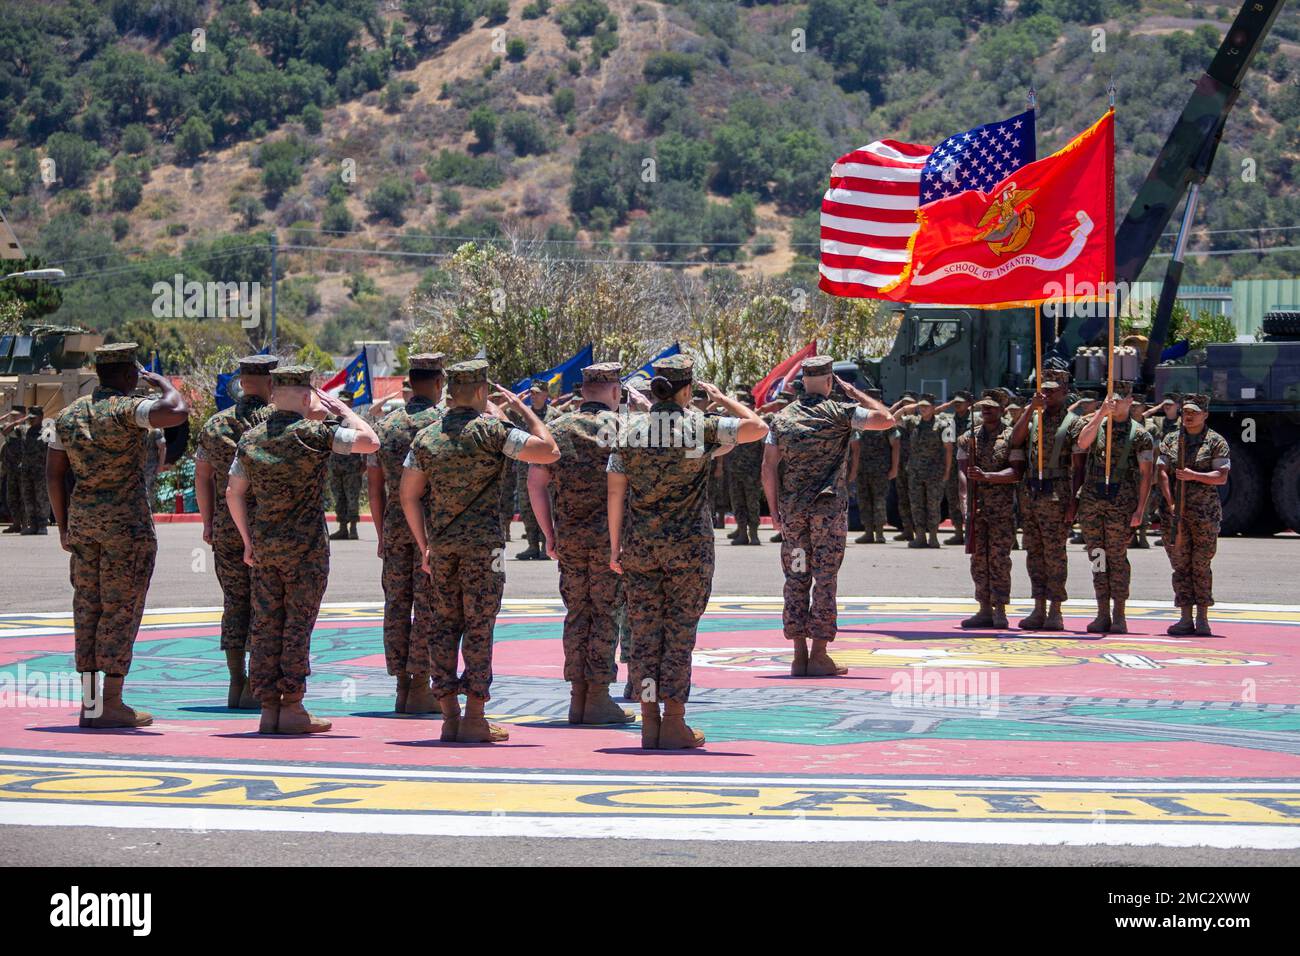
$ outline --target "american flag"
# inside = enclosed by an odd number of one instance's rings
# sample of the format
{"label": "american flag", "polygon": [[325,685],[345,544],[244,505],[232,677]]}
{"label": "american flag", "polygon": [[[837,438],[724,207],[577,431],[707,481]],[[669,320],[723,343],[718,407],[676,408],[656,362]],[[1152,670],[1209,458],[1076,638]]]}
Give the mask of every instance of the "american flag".
{"label": "american flag", "polygon": [[917,228],[916,209],[929,203],[973,188],[988,192],[1014,170],[1036,160],[1035,111],[1030,110],[1013,117],[950,136],[935,147],[885,140],[877,141],[842,156],[832,167],[830,187],[822,199],[820,289],[834,295],[854,297],[878,297],[880,288],[900,278],[908,259],[908,241]]}

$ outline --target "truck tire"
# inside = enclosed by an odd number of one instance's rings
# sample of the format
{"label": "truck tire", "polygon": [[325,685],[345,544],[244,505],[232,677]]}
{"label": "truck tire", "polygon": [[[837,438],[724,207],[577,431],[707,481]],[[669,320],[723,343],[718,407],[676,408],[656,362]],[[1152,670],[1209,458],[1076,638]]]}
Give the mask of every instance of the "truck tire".
{"label": "truck tire", "polygon": [[1267,492],[1262,471],[1255,456],[1245,443],[1229,439],[1231,466],[1228,483],[1220,488],[1223,515],[1220,534],[1224,536],[1250,533],[1259,520]]}
{"label": "truck tire", "polygon": [[1282,455],[1275,465],[1271,485],[1272,501],[1277,514],[1290,530],[1300,530],[1300,445],[1295,445]]}
{"label": "truck tire", "polygon": [[1262,323],[1262,329],[1265,335],[1284,337],[1300,337],[1300,311],[1275,311],[1265,314]]}

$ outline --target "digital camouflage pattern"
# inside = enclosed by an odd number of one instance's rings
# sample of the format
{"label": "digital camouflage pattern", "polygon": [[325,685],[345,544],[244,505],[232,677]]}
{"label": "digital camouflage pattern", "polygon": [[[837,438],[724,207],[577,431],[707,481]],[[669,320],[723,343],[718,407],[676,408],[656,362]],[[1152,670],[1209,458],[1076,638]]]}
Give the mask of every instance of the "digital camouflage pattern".
{"label": "digital camouflage pattern", "polygon": [[[1169,528],[1162,540],[1171,564],[1174,602],[1179,608],[1214,604],[1212,569],[1222,517],[1222,510],[1217,487],[1196,482],[1186,482],[1183,489],[1173,473],[1179,466],[1179,432],[1174,432],[1161,439],[1158,458],[1168,471],[1170,488],[1176,503],[1181,491],[1183,498],[1182,512],[1177,517],[1176,534]],[[1182,460],[1183,466],[1196,471],[1211,472],[1230,464],[1229,444],[1221,435],[1206,426],[1198,437],[1186,433]]]}
{"label": "digital camouflage pattern", "polygon": [[3,471],[3,491],[4,501],[10,515],[10,522],[20,527],[24,524],[21,489],[22,438],[16,427],[6,435],[0,455],[0,467]]}
{"label": "digital camouflage pattern", "polygon": [[911,537],[915,532],[908,476],[908,466],[910,459],[910,435],[905,429],[899,428],[899,462],[898,471],[895,479],[896,501],[902,533]]}
{"label": "digital camouflage pattern", "polygon": [[[252,570],[243,562],[243,540],[230,515],[226,500],[230,466],[234,459],[239,441],[248,430],[269,418],[274,408],[261,397],[245,395],[233,405],[211,416],[198,434],[199,455],[213,468],[215,491],[213,510],[212,545],[216,575],[223,593],[223,607],[220,649],[245,651],[249,649],[252,608]],[[250,518],[256,511],[255,496],[250,493],[246,499]]]}
{"label": "digital camouflage pattern", "polygon": [[[970,538],[970,564],[976,599],[982,604],[1006,605],[1010,600],[1011,584],[1011,552],[1014,539],[1013,509],[1015,485],[977,482],[967,484],[968,505],[973,494],[973,513],[966,514],[966,533]],[[957,439],[956,466],[964,469],[973,458],[973,466],[989,472],[1002,471],[1023,458],[1023,452],[1011,445],[1011,429],[1005,428],[987,429],[979,425],[974,432],[974,453],[971,449],[972,435],[968,430]]]}
{"label": "digital camouflage pattern", "polygon": [[904,416],[900,423],[900,431],[908,435],[909,455],[906,473],[911,518],[915,532],[929,535],[937,532],[942,516],[942,504],[946,483],[944,474],[945,458],[945,445],[951,444],[947,439],[951,437],[951,420],[945,415],[936,415],[928,421],[918,415]]}
{"label": "digital camouflage pattern", "polygon": [[41,424],[34,422],[25,426],[22,432],[20,484],[24,529],[30,533],[43,531],[48,527],[50,510],[46,480],[46,459],[48,444],[43,438]]}
{"label": "digital camouflage pattern", "polygon": [[[1114,498],[1105,498],[1096,486],[1105,481],[1105,460],[1106,426],[1104,421],[1088,453],[1083,487],[1079,496],[1078,521],[1093,568],[1094,594],[1100,600],[1126,601],[1129,595],[1131,570],[1127,552],[1132,535],[1131,516],[1137,508],[1140,488],[1140,462],[1153,460],[1153,443],[1150,433],[1130,419],[1114,422],[1115,451],[1111,460],[1111,481],[1119,486]],[[1088,420],[1080,418],[1071,428],[1077,454],[1077,440]],[[1125,443],[1125,432],[1132,434],[1131,441]]]}
{"label": "digital camouflage pattern", "polygon": [[[467,407],[452,407],[416,435],[405,464],[424,473],[429,489],[426,522],[431,573],[431,602],[434,624],[430,648],[434,691],[439,698],[460,692],[487,700],[492,679],[492,634],[504,587],[503,536],[498,507],[502,484],[511,467],[511,460],[528,436],[499,419]],[[457,676],[457,651],[464,659],[464,675]]]}
{"label": "digital camouflage pattern", "polygon": [[584,402],[577,410],[555,418],[549,427],[561,453],[558,461],[543,467],[548,470],[553,497],[552,512],[559,565],[559,588],[567,610],[563,627],[564,679],[571,682],[611,683],[617,675],[614,652],[618,634],[615,613],[620,598],[620,576],[611,569],[607,501],[607,465],[619,424],[618,414],[598,402]]}
{"label": "digital camouflage pattern", "polygon": [[393,676],[431,672],[429,645],[433,631],[433,616],[429,581],[421,566],[421,557],[401,506],[400,487],[404,463],[416,435],[439,418],[445,409],[416,394],[401,408],[394,410],[375,425],[380,448],[372,457],[383,473],[385,489],[385,509],[379,518],[383,528],[382,586],[385,598],[384,613],[384,644],[387,673]]}
{"label": "digital camouflage pattern", "polygon": [[68,529],[77,671],[124,675],[128,672],[157,550],[155,531],[144,488],[144,447],[140,435],[149,426],[137,424],[137,410],[149,400],[98,385],[90,395],[77,398],[60,413],[54,425],[58,444],[64,450],[76,481],[68,509]]}
{"label": "digital camouflage pattern", "polygon": [[686,702],[690,693],[691,659],[699,620],[711,594],[714,559],[714,543],[707,482],[718,446],[735,441],[736,420],[712,416],[666,401],[653,404],[649,412],[632,415],[625,426],[625,441],[609,459],[609,471],[626,474],[630,493],[624,525],[621,558],[632,642],[631,683],[643,701]]}
{"label": "digital camouflage pattern", "polygon": [[862,431],[857,438],[858,462],[856,477],[856,485],[859,513],[865,529],[869,532],[882,532],[887,521],[887,497],[890,480],[888,476],[892,462],[891,438],[897,440],[900,435],[897,427],[884,431]]}
{"label": "digital camouflage pattern", "polygon": [[[1066,601],[1068,572],[1067,549],[1070,528],[1065,519],[1072,497],[1071,475],[1073,422],[1076,418],[1064,404],[1060,409],[1045,408],[1043,412],[1043,478],[1052,484],[1036,491],[1032,483],[1038,477],[1038,425],[1032,416],[1023,448],[1027,465],[1023,482],[1018,494],[1018,505],[1033,599]],[[1065,429],[1058,443],[1057,436],[1063,425]]]}
{"label": "digital camouflage pattern", "polygon": [[358,521],[365,464],[364,457],[348,454],[331,453],[329,460],[329,480],[334,506],[336,521],[341,524]]}
{"label": "digital camouflage pattern", "polygon": [[730,506],[735,517],[738,531],[744,530],[750,540],[757,542],[762,500],[761,469],[764,443],[758,441],[739,445],[722,460],[728,469],[728,485]]}
{"label": "digital camouflage pattern", "polygon": [[953,524],[955,534],[961,536],[964,532],[964,516],[961,509],[958,479],[958,470],[955,466],[955,440],[961,435],[969,432],[971,427],[971,413],[960,414],[954,411],[947,415],[953,426],[954,464],[950,469],[948,479],[944,486],[943,497],[947,504],[949,517]]}
{"label": "digital camouflage pattern", "polygon": [[250,677],[254,696],[264,700],[269,695],[303,693],[310,673],[310,639],[328,579],[329,551],[323,504],[323,492],[338,423],[309,420],[300,414],[274,409],[266,420],[250,428],[239,440],[232,472],[237,468],[248,481],[257,506],[249,521],[255,561],[252,571]]}

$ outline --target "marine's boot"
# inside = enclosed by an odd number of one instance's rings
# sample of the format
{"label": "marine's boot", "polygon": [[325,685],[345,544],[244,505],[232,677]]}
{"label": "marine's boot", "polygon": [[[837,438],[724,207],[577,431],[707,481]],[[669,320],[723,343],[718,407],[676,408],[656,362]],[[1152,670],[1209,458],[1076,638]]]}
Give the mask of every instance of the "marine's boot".
{"label": "marine's boot", "polygon": [[1196,609],[1196,620],[1194,633],[1199,636],[1212,636],[1212,633],[1208,618],[1208,605],[1198,605]]}
{"label": "marine's boot", "polygon": [[2,531],[3,534],[20,534],[22,530],[21,525],[17,523],[12,523]]}
{"label": "marine's boot", "polygon": [[1111,621],[1109,605],[1106,599],[1102,598],[1097,599],[1098,612],[1094,620],[1087,625],[1086,630],[1090,633],[1106,633],[1111,627]]}
{"label": "marine's boot", "polygon": [[664,711],[658,734],[658,749],[691,749],[701,747],[705,742],[704,735],[690,728],[684,721],[685,708],[683,704],[678,702],[666,701],[664,705]]}
{"label": "marine's boot", "polygon": [[578,680],[570,683],[570,701],[567,720],[571,724],[582,724],[584,711],[586,707],[587,685],[585,681]]}
{"label": "marine's boot", "polygon": [[748,529],[748,544],[756,546],[761,546],[762,543],[759,537],[757,523]]}
{"label": "marine's boot", "polygon": [[808,648],[806,640],[802,638],[793,640],[793,655],[790,673],[792,677],[802,677],[807,676],[808,658]]}
{"label": "marine's boot", "polygon": [[[238,703],[237,709],[255,711],[261,709],[261,701],[254,695],[251,677],[251,673],[249,673],[244,683],[243,688]],[[241,651],[241,660],[243,655]]]}
{"label": "marine's boot", "polygon": [[443,718],[443,725],[439,740],[445,742],[456,742],[461,722],[461,711],[457,695],[453,693],[439,698],[439,705]]}
{"label": "marine's boot", "polygon": [[1050,604],[1049,610],[1046,618],[1040,630],[1047,631],[1064,631],[1061,601],[1052,600]]}
{"label": "marine's boot", "polygon": [[149,726],[153,719],[150,713],[135,710],[123,702],[122,697],[124,676],[105,674],[102,699],[103,714],[94,720],[93,726],[97,728],[125,728]]}
{"label": "marine's boot", "polygon": [[488,722],[484,715],[484,700],[467,694],[466,714],[460,719],[460,724],[456,736],[456,741],[462,743],[492,743],[503,742],[509,739],[509,733],[505,728]]}
{"label": "marine's boot", "polygon": [[358,520],[354,520],[350,522],[347,536],[349,540],[359,540],[358,525]]}
{"label": "marine's boot", "polygon": [[933,531],[929,533],[927,547],[937,549],[942,547],[938,537],[937,532]]}
{"label": "marine's boot", "polygon": [[277,692],[265,694],[261,702],[261,712],[258,733],[270,735],[279,733],[278,725],[281,702],[281,695]]}
{"label": "marine's boot", "polygon": [[102,701],[98,671],[86,672],[81,675],[82,683],[82,700],[79,717],[79,728],[94,728],[94,719],[102,713]]}
{"label": "marine's boot", "polygon": [[842,676],[847,673],[849,668],[837,665],[827,652],[827,640],[814,639],[808,656],[805,677],[831,677]]}
{"label": "marine's boot", "polygon": [[1069,539],[1068,538],[1069,543],[1080,544],[1084,543],[1084,539],[1081,532],[1076,531],[1071,533]]}
{"label": "marine's boot", "polygon": [[747,534],[743,529],[739,529],[735,534],[728,535],[730,545],[735,546],[743,546],[749,544]]}
{"label": "marine's boot", "polygon": [[346,523],[342,522],[339,522],[338,530],[328,536],[330,540],[348,540],[348,535]]}
{"label": "marine's boot", "polygon": [[643,749],[658,749],[661,726],[661,720],[659,706],[656,702],[642,702],[641,707],[641,718],[642,722],[641,739]]}
{"label": "marine's boot", "polygon": [[630,676],[623,690],[623,699],[630,701],[635,701],[640,697],[636,693]]}
{"label": "marine's boot", "polygon": [[328,732],[333,724],[328,720],[311,715],[304,707],[302,701],[305,694],[304,689],[292,693],[282,694],[278,717],[277,733],[283,735],[295,735]]}
{"label": "marine's boot", "polygon": [[899,533],[894,535],[892,540],[897,541],[905,541],[909,542],[912,541],[914,536],[911,530],[905,529]]}
{"label": "marine's boot", "polygon": [[984,629],[993,627],[993,615],[990,603],[981,601],[979,605],[979,609],[976,614],[961,621],[959,626],[964,629]]}
{"label": "marine's boot", "polygon": [[545,546],[545,538],[539,533],[531,538],[532,546],[537,551],[536,560],[546,561],[550,561],[551,557],[547,552]]}
{"label": "marine's boot", "polygon": [[1009,629],[1009,624],[1005,610],[1005,605],[999,604],[994,604],[991,606],[992,628],[999,630],[1005,630]]}
{"label": "marine's boot", "polygon": [[1046,598],[1035,598],[1033,611],[1019,621],[1017,627],[1023,630],[1037,630],[1042,629],[1046,618]]}
{"label": "marine's boot", "polygon": [[772,535],[769,539],[770,542],[775,543],[780,543],[784,540],[780,532],[779,532]]}
{"label": "marine's boot", "polygon": [[1149,549],[1150,545],[1147,538],[1145,529],[1140,528],[1130,541],[1130,547],[1137,549]]}
{"label": "marine's boot", "polygon": [[1181,619],[1168,627],[1166,633],[1175,636],[1181,636],[1190,635],[1195,632],[1195,625],[1193,619],[1193,610],[1191,605],[1180,607]]}
{"label": "marine's boot", "polygon": [[728,534],[726,537],[733,541],[744,534],[744,529],[738,526],[738,527]]}
{"label": "marine's boot", "polygon": [[1011,551],[1023,550],[1017,535],[1014,531],[1011,537]]}
{"label": "marine's boot", "polygon": [[414,715],[423,715],[438,712],[438,702],[431,685],[431,680],[429,672],[416,672],[411,674],[409,689],[404,713]]}
{"label": "marine's boot", "polygon": [[589,682],[586,686],[585,706],[583,711],[581,723],[591,725],[625,724],[634,721],[634,715],[627,713],[614,702],[609,693],[609,685],[598,682]]}
{"label": "marine's boot", "polygon": [[516,554],[516,560],[532,560],[537,559],[538,553],[530,539],[528,547]]}
{"label": "marine's boot", "polygon": [[910,549],[923,549],[929,546],[923,533],[920,535],[907,539],[907,547]]}
{"label": "marine's boot", "polygon": [[404,714],[406,711],[411,683],[411,674],[399,674],[396,678],[396,694],[394,711],[399,714]]}
{"label": "marine's boot", "polygon": [[956,531],[953,535],[946,539],[945,539],[944,543],[948,545],[964,545],[965,541],[964,533],[960,531]]}
{"label": "marine's boot", "polygon": [[229,677],[227,704],[227,709],[245,709],[240,706],[249,682],[244,663],[244,654],[242,649],[227,649],[225,653]]}
{"label": "marine's boot", "polygon": [[881,544],[886,544],[887,542],[884,534],[883,529],[875,531],[875,539],[874,543]]}
{"label": "marine's boot", "polygon": [[1125,601],[1116,599],[1113,603],[1113,610],[1111,618],[1111,623],[1108,633],[1120,634],[1124,634],[1128,633],[1126,619]]}
{"label": "marine's boot", "polygon": [[854,543],[861,544],[867,544],[874,543],[874,535],[872,531],[868,530],[854,540]]}

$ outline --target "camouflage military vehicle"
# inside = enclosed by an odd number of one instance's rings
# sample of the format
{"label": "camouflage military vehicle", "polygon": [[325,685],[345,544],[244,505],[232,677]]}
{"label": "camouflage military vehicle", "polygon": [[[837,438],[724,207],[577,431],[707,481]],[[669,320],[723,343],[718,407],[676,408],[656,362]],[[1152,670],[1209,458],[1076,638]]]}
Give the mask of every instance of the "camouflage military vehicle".
{"label": "camouflage military vehicle", "polygon": [[0,336],[0,413],[7,412],[14,404],[27,406],[40,405],[49,417],[78,397],[91,391],[96,381],[93,372],[84,369],[95,349],[103,343],[103,337],[78,328],[42,325],[31,327],[20,334]]}

